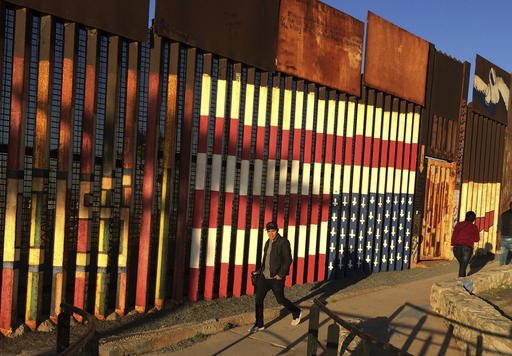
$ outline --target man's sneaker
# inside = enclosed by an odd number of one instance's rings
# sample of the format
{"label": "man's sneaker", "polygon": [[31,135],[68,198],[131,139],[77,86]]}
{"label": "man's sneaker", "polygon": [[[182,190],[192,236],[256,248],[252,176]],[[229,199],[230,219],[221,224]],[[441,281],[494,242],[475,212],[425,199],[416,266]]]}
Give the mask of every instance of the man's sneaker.
{"label": "man's sneaker", "polygon": [[255,325],[251,327],[248,331],[251,333],[256,333],[256,332],[264,330],[266,328],[263,326],[259,326]]}
{"label": "man's sneaker", "polygon": [[300,313],[298,317],[297,318],[293,318],[291,324],[292,326],[296,326],[300,323],[302,315],[302,310],[300,310]]}

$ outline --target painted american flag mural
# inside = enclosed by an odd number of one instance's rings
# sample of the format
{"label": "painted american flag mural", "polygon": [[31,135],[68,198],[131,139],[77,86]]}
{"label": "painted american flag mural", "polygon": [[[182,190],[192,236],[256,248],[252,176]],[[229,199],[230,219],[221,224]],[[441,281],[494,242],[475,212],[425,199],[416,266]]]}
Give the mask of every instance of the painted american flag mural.
{"label": "painted american flag mural", "polygon": [[197,164],[192,184],[194,198],[189,266],[188,297],[192,300],[252,294],[254,290],[250,282],[250,272],[259,267],[266,238],[263,228],[266,221],[277,220],[282,235],[290,241],[294,260],[286,284],[304,284],[342,276],[354,272],[374,272],[409,268],[417,147],[421,107],[384,93],[364,87],[361,99],[285,75],[267,73],[208,54],[199,54],[201,72],[196,85],[197,150],[192,152],[192,161]]}

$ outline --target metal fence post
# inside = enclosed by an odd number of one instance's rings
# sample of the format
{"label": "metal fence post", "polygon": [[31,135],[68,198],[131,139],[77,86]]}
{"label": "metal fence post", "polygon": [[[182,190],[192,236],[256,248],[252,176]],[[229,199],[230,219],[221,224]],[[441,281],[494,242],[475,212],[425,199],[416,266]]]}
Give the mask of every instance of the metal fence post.
{"label": "metal fence post", "polygon": [[310,311],[309,319],[308,342],[307,351],[307,355],[310,356],[316,355],[318,339],[319,319],[319,314],[320,310],[318,306],[314,305]]}
{"label": "metal fence post", "polygon": [[338,351],[339,338],[340,330],[340,326],[336,323],[335,322],[328,327],[327,342],[327,349],[325,353],[326,356],[336,356]]}
{"label": "metal fence post", "polygon": [[58,355],[60,353],[69,347],[70,339],[70,314],[63,309],[58,316],[57,331],[57,342],[56,351]]}

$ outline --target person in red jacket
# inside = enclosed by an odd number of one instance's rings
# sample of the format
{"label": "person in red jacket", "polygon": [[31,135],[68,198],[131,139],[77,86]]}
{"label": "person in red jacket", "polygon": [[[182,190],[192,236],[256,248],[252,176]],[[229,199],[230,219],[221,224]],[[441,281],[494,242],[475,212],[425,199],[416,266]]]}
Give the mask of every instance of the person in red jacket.
{"label": "person in red jacket", "polygon": [[476,219],[476,214],[472,211],[468,211],[465,217],[465,221],[458,222],[455,226],[452,236],[451,243],[454,255],[459,263],[459,277],[466,277],[466,270],[472,255],[474,243],[480,241],[479,231],[478,227],[474,223]]}

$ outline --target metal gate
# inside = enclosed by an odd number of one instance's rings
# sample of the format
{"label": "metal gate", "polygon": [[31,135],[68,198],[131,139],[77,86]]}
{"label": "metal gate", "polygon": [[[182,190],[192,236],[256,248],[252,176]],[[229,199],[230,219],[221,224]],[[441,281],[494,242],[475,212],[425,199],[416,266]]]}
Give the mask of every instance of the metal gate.
{"label": "metal gate", "polygon": [[440,259],[449,257],[452,219],[456,171],[456,162],[450,163],[432,159],[428,159],[427,182],[426,187],[424,213],[422,232],[422,244],[420,250],[420,259]]}

